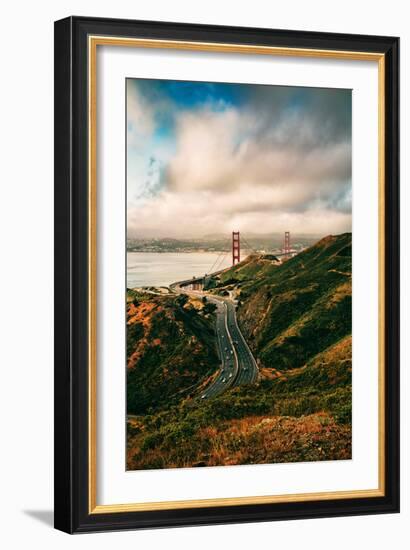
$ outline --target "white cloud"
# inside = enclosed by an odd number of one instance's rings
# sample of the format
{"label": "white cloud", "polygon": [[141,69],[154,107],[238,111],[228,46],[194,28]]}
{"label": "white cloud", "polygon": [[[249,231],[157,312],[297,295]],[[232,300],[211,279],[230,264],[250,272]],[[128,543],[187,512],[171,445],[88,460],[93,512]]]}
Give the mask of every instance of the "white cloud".
{"label": "white cloud", "polygon": [[[256,233],[290,230],[294,232],[324,234],[351,231],[350,194],[351,180],[351,150],[350,133],[343,118],[345,114],[334,101],[314,101],[306,112],[289,113],[278,107],[269,112],[264,90],[259,96],[259,101],[240,109],[235,107],[213,110],[208,105],[194,110],[180,111],[175,114],[175,151],[167,160],[162,190],[138,206],[130,207],[128,213],[128,230],[130,236],[199,236],[215,232],[229,232],[234,229]],[[131,94],[132,122],[141,119],[140,126],[151,131],[153,122],[152,106],[145,108],[143,99]]]}
{"label": "white cloud", "polygon": [[128,146],[139,145],[144,137],[151,135],[154,129],[154,115],[152,107],[138,90],[132,80],[127,80],[127,100]]}

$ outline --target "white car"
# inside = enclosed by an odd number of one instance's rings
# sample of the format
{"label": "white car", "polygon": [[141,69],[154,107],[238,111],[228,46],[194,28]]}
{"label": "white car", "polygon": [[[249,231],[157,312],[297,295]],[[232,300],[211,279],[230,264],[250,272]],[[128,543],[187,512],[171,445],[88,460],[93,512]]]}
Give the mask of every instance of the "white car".
{"label": "white car", "polygon": [[201,398],[201,399],[205,399],[206,397],[206,395],[202,395]]}
{"label": "white car", "polygon": [[233,374],[231,373],[230,372],[229,378],[232,378]]}

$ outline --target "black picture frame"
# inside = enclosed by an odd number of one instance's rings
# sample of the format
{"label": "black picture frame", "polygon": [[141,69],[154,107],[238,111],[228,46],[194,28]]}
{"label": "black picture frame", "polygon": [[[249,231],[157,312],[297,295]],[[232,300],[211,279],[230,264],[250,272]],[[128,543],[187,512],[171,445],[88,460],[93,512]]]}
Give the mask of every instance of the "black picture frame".
{"label": "black picture frame", "polygon": [[[394,37],[370,36],[188,24],[75,17],[69,17],[55,23],[55,490],[55,528],[70,533],[131,529],[264,521],[390,513],[399,512],[399,39]],[[92,514],[89,510],[89,466],[88,443],[89,430],[88,323],[89,294],[88,193],[88,74],[87,41],[90,35],[114,36],[215,43],[269,46],[352,52],[375,52],[383,54],[385,59],[385,226],[384,231],[385,251],[385,493],[382,497],[307,501],[148,511],[129,511]]]}

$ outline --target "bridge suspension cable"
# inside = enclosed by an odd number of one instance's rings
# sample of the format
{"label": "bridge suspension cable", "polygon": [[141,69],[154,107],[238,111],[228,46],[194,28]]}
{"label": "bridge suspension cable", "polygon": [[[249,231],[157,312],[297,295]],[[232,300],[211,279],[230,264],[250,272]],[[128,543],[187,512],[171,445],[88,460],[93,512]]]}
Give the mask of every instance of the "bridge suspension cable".
{"label": "bridge suspension cable", "polygon": [[223,262],[228,254],[228,252],[226,252],[221,258],[219,262],[216,267],[215,271],[216,271],[220,270],[221,266],[222,266]]}
{"label": "bridge suspension cable", "polygon": [[212,273],[215,269],[215,267],[219,261],[221,257],[221,256],[227,254],[224,252],[220,252],[214,262],[212,266],[209,270],[209,273]]}
{"label": "bridge suspension cable", "polygon": [[[227,247],[227,250],[222,250],[218,255],[210,268],[208,272],[210,274],[216,271],[219,271],[226,257],[230,251],[230,240],[228,237],[223,243],[223,248]],[[242,242],[246,245],[247,249],[251,251],[252,253],[257,254],[257,252],[242,235]]]}
{"label": "bridge suspension cable", "polygon": [[246,240],[243,236],[242,234],[242,242],[244,242],[244,243],[248,248],[250,250],[255,254],[257,254],[257,252]]}
{"label": "bridge suspension cable", "polygon": [[[209,273],[211,273],[215,271],[215,268],[217,264],[221,265],[221,255],[223,260],[227,254],[229,252],[227,251],[222,250],[218,255],[212,266],[209,271]],[[223,247],[228,244],[228,248],[229,246],[229,239],[226,239],[223,243]]]}

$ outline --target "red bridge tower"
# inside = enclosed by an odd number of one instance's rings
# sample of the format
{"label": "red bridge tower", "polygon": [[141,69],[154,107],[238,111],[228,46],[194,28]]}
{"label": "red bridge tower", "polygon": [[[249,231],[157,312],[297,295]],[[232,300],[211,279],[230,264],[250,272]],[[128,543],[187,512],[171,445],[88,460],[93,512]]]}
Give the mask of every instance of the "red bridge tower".
{"label": "red bridge tower", "polygon": [[284,246],[283,251],[285,255],[291,254],[290,253],[291,248],[290,245],[290,232],[286,230],[285,235],[284,242]]}
{"label": "red bridge tower", "polygon": [[232,234],[232,255],[233,265],[235,265],[240,262],[240,233],[239,231],[235,232],[235,230]]}

